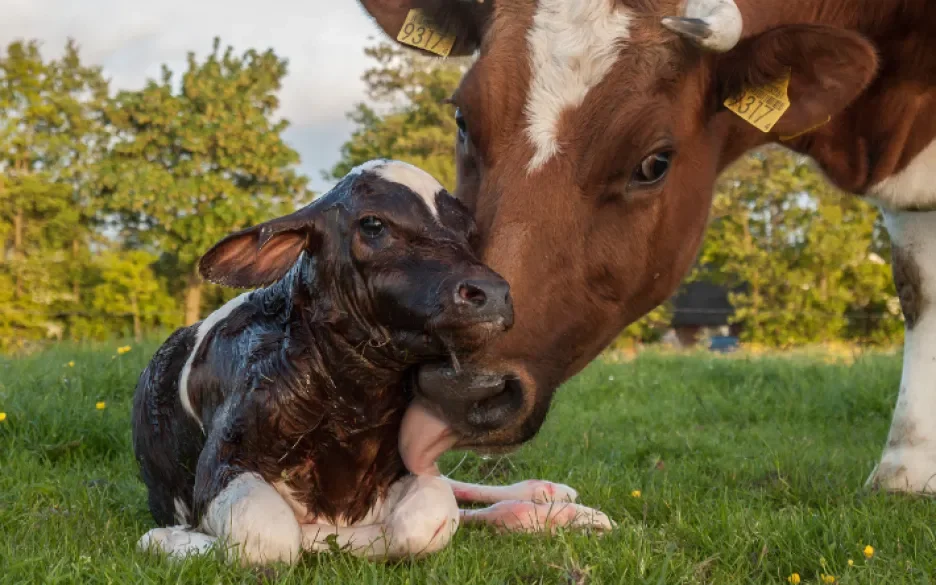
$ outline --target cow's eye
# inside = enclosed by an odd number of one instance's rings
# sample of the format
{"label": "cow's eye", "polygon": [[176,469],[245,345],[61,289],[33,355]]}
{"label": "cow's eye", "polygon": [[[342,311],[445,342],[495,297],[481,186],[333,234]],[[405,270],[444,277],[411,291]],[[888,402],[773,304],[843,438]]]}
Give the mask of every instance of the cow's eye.
{"label": "cow's eye", "polygon": [[458,130],[458,136],[459,140],[463,142],[466,140],[468,132],[466,123],[465,118],[460,108],[456,108],[455,115],[455,120]]}
{"label": "cow's eye", "polygon": [[648,156],[642,160],[634,172],[633,182],[640,186],[647,186],[655,184],[663,179],[669,170],[672,151],[661,151]]}
{"label": "cow's eye", "polygon": [[385,225],[377,216],[365,216],[359,222],[361,231],[366,237],[373,238],[379,237],[385,231]]}

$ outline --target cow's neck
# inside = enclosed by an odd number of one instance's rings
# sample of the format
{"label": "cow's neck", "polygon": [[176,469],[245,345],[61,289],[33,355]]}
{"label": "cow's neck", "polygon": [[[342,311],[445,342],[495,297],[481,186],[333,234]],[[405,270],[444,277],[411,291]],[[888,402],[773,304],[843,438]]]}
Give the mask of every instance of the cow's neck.
{"label": "cow's neck", "polygon": [[[925,150],[936,138],[936,86],[932,81],[936,72],[936,53],[929,48],[936,37],[936,5],[924,0],[737,0],[745,21],[745,34],[757,34],[781,24],[822,24],[849,29],[861,33],[874,43],[879,51],[881,64],[879,75],[863,95],[825,127],[784,144],[815,159],[834,183],[852,193],[877,195],[882,182],[904,171],[918,156],[931,156]],[[920,206],[928,208],[936,204],[935,192],[933,197],[910,195]],[[887,203],[895,203],[887,197],[877,197]]]}

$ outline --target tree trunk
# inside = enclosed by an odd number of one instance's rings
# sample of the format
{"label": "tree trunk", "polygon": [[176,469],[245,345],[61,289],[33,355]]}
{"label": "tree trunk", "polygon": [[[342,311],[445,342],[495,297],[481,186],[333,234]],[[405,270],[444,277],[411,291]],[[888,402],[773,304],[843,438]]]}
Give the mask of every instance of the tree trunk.
{"label": "tree trunk", "polygon": [[198,275],[194,273],[188,276],[186,284],[184,305],[185,317],[185,325],[188,326],[195,324],[200,320],[200,311],[202,284]]}
{"label": "tree trunk", "polygon": [[73,269],[75,272],[72,283],[72,291],[73,297],[75,304],[80,303],[80,276],[77,270],[79,260],[80,246],[80,241],[76,238],[72,240]]}
{"label": "tree trunk", "polygon": [[134,293],[131,297],[131,307],[133,322],[134,339],[139,344],[142,340],[142,327],[137,298]]}
{"label": "tree trunk", "polygon": [[[14,217],[14,230],[12,254],[14,261],[20,259],[24,252],[23,248],[24,228],[25,220],[22,208],[18,208]],[[22,296],[22,280],[19,274],[19,266],[13,268],[16,272],[14,291],[14,298],[18,298]]]}

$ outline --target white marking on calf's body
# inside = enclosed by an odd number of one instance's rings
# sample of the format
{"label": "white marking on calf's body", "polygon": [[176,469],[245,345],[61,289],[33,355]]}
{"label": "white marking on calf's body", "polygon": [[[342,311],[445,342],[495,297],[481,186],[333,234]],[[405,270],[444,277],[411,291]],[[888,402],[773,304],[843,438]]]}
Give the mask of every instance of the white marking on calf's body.
{"label": "white marking on calf's body", "polygon": [[204,433],[204,425],[192,406],[188,390],[188,381],[194,359],[204,339],[214,326],[229,315],[246,301],[252,293],[246,292],[231,300],[208,316],[207,318],[197,325],[196,339],[191,353],[188,357],[181,372],[179,382],[179,395],[182,406],[186,413],[196,421]]}
{"label": "white marking on calf's body", "polygon": [[604,79],[618,58],[620,43],[630,37],[631,14],[614,0],[540,0],[533,19],[533,25],[527,34],[532,78],[525,110],[528,127],[526,133],[536,152],[527,165],[527,171],[532,174],[560,151],[557,133],[560,116],[566,109],[581,106],[589,91]]}
{"label": "white marking on calf's body", "polygon": [[936,209],[936,141],[933,141],[912,160],[901,172],[897,173],[875,185],[869,191],[869,198],[889,209],[896,210],[906,209],[912,207],[932,208]]}
{"label": "white marking on calf's body", "polygon": [[907,287],[903,292],[903,300],[913,313],[907,316],[901,384],[887,443],[880,462],[868,480],[872,485],[889,490],[933,493],[936,489],[936,308],[933,304],[936,299],[936,212],[887,212],[884,218],[893,244],[902,257],[900,261],[909,266],[895,266],[898,289]]}

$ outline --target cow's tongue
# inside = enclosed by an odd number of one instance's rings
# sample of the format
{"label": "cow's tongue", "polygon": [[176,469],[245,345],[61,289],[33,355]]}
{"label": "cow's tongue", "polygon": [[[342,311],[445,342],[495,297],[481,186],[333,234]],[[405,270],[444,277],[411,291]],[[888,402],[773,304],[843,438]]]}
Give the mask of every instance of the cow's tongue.
{"label": "cow's tongue", "polygon": [[406,467],[411,473],[419,475],[439,475],[436,465],[437,459],[445,452],[453,447],[457,441],[456,435],[446,423],[434,414],[418,399],[408,407],[403,419],[400,432],[399,445],[402,458]]}

